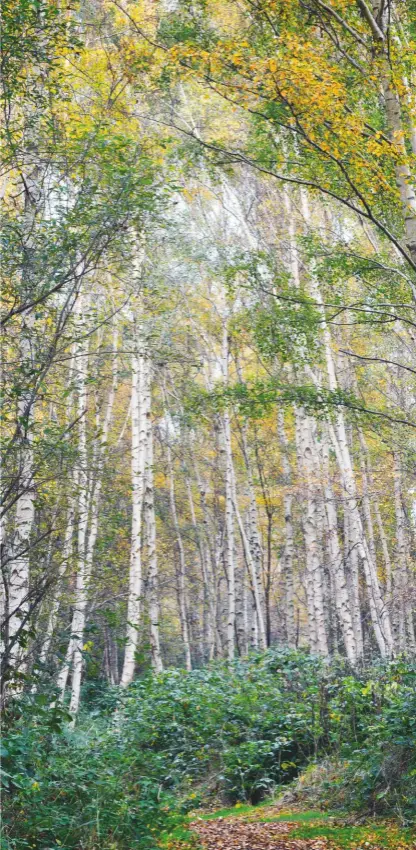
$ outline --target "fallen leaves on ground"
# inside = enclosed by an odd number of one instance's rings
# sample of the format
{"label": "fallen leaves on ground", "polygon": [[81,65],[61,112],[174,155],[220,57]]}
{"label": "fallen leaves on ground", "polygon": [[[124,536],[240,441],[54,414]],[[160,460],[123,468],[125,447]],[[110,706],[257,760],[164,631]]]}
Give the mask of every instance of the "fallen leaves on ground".
{"label": "fallen leaves on ground", "polygon": [[192,830],[196,832],[203,847],[207,850],[324,850],[328,845],[324,839],[314,840],[295,840],[288,837],[294,827],[294,823],[259,823],[247,822],[240,819],[219,818],[214,821],[193,821],[190,826]]}

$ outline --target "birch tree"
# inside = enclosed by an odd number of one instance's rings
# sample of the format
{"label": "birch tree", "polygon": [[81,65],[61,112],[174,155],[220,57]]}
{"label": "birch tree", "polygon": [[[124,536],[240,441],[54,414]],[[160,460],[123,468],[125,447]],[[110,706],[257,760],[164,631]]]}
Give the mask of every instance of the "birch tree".
{"label": "birch tree", "polygon": [[145,344],[140,327],[137,321],[132,362],[131,416],[132,443],[131,448],[132,513],[130,564],[125,655],[120,685],[125,688],[133,679],[135,667],[135,655],[137,650],[142,602],[142,517],[145,487],[146,457],[146,448],[149,444],[148,436],[150,413],[150,362],[145,350]]}
{"label": "birch tree", "polygon": [[153,425],[151,415],[147,419],[147,439],[146,448],[145,471],[144,516],[146,534],[148,565],[148,588],[151,648],[153,668],[157,674],[163,670],[163,664],[160,640],[160,633],[159,629],[160,619],[159,582],[156,531],[156,521],[154,497],[154,476]]}
{"label": "birch tree", "polygon": [[[236,601],[235,582],[235,546],[234,523],[235,504],[233,462],[232,457],[231,434],[230,415],[227,406],[222,415],[222,433],[225,471],[225,514],[227,539],[226,546],[226,567],[228,606],[227,619],[227,656],[230,661],[234,658],[235,650],[235,620],[236,614],[235,605]],[[225,387],[228,383],[228,367],[229,355],[227,322],[223,318],[222,327],[222,343],[221,362],[222,376]]]}

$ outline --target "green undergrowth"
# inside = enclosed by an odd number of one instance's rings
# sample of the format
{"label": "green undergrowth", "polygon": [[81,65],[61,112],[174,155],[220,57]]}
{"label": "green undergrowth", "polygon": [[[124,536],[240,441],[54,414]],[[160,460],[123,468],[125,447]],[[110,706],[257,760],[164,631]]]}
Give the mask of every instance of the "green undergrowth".
{"label": "green undergrowth", "polygon": [[270,807],[270,800],[266,800],[255,806],[248,804],[238,803],[234,806],[221,808],[211,812],[201,811],[191,812],[189,816],[191,819],[197,817],[206,820],[214,820],[222,817],[226,818],[231,817],[240,817],[249,815],[261,813],[266,807]]}
{"label": "green undergrowth", "polygon": [[396,823],[388,822],[379,824],[371,822],[367,824],[357,826],[351,825],[328,825],[324,823],[315,825],[306,824],[299,827],[291,833],[291,838],[312,840],[319,839],[325,839],[336,847],[349,849],[374,847],[387,848],[391,850],[416,847],[416,830],[400,828]]}
{"label": "green undergrowth", "polygon": [[[2,755],[2,783],[3,827],[1,850],[157,850],[160,838],[186,828],[188,812],[240,804],[236,809],[222,809],[224,818],[238,812],[248,817],[253,805],[267,801],[255,810],[263,817],[283,818],[284,814],[271,811],[271,800],[286,788],[298,827],[312,826],[320,808],[326,809],[320,820],[328,819],[328,810],[396,819],[407,827],[416,821],[416,667],[402,660],[352,673],[340,659],[329,666],[307,653],[277,648],[226,664],[221,661],[189,673],[174,669],[157,675],[146,674],[125,690],[90,682],[83,695],[83,709],[74,728],[54,691],[30,692],[8,706],[3,718]],[[305,812],[316,812],[305,821]]]}
{"label": "green undergrowth", "polygon": [[191,813],[190,818],[199,817],[204,820],[214,820],[219,818],[242,817],[252,819],[259,822],[283,822],[306,823],[317,821],[324,821],[334,817],[339,817],[339,813],[335,813],[318,811],[313,810],[304,812],[300,811],[281,812],[277,814],[268,814],[272,808],[273,804],[269,799],[255,806],[241,804],[231,807],[219,809],[214,812]]}

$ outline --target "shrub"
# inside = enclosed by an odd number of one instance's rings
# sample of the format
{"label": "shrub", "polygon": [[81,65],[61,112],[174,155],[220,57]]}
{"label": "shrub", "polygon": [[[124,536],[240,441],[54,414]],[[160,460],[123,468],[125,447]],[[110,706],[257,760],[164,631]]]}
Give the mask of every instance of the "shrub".
{"label": "shrub", "polygon": [[168,671],[157,677],[149,676],[132,686],[122,708],[123,724],[132,746],[160,753],[167,767],[163,780],[165,785],[186,787],[189,782],[198,782],[209,776],[211,785],[231,802],[238,800],[257,801],[276,785],[289,781],[319,747],[322,732],[319,677],[323,665],[308,655],[287,650],[274,650],[230,665],[218,664],[184,675],[182,670]]}
{"label": "shrub", "polygon": [[19,712],[5,730],[3,752],[3,818],[4,822],[3,847],[17,849],[30,847],[39,850],[78,850],[82,848],[129,848],[133,850],[150,850],[157,847],[157,836],[178,822],[171,799],[164,793],[159,780],[160,769],[158,756],[131,749],[125,745],[122,728],[115,722],[103,721],[100,717],[84,718],[79,727],[71,728],[63,711],[52,706],[49,698],[43,706],[36,699],[19,706]]}
{"label": "shrub", "polygon": [[239,800],[256,802],[275,787],[289,782],[309,764],[324,763],[327,767],[311,771],[314,800],[375,813],[393,813],[410,822],[416,815],[416,667],[399,661],[352,674],[340,661],[329,666],[305,653],[288,650],[270,650],[230,664],[216,663],[197,671],[169,670],[157,676],[149,674],[133,683],[128,690],[105,689],[100,682],[87,684],[83,713],[74,729],[68,722],[68,715],[51,694],[30,695],[15,702],[4,717],[3,797],[4,847],[13,850],[63,850],[153,850],[160,836],[182,820],[184,812],[205,801],[208,793],[232,802]]}
{"label": "shrub", "polygon": [[345,799],[352,808],[365,809],[377,814],[387,814],[393,812],[405,821],[416,818],[416,668],[399,660],[385,667],[370,671],[366,680],[355,687],[356,697],[356,715],[361,729],[355,738],[344,735],[340,751],[344,760],[339,782],[340,789]]}

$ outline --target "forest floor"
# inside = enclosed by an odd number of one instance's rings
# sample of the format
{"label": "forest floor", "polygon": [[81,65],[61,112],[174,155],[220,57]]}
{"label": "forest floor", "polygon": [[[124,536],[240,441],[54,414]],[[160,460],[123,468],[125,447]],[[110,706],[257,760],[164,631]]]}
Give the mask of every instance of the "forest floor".
{"label": "forest floor", "polygon": [[370,820],[357,825],[350,816],[314,810],[309,811],[283,810],[277,805],[267,805],[254,807],[242,805],[213,812],[193,812],[189,819],[189,832],[182,837],[186,842],[169,842],[170,848],[192,847],[207,850],[337,850],[414,850],[416,846],[416,833],[414,829],[404,829],[395,821]]}

